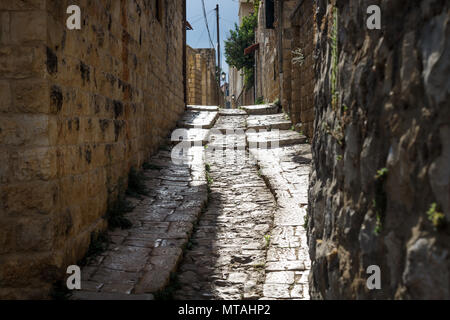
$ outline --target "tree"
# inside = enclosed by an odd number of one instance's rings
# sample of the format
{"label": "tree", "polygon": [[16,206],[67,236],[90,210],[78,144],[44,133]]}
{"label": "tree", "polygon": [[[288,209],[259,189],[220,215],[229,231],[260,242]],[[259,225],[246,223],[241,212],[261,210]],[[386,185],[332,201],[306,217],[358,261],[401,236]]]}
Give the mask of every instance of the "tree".
{"label": "tree", "polygon": [[235,25],[235,30],[230,30],[230,37],[225,42],[225,55],[228,65],[235,67],[239,70],[243,70],[245,76],[244,81],[246,88],[250,88],[253,84],[254,78],[254,54],[244,55],[244,50],[253,44],[255,39],[255,30],[257,26],[259,1],[256,1],[255,6],[255,12],[243,18],[241,26]]}

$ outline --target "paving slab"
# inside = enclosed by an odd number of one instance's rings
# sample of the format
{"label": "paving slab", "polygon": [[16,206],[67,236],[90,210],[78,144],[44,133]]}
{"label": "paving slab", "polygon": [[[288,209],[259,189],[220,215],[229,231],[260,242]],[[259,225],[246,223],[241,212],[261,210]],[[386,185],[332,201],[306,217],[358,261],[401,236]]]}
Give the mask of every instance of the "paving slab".
{"label": "paving slab", "polygon": [[[260,169],[260,174],[265,178],[277,200],[278,208],[274,216],[273,227],[270,233],[270,243],[267,254],[266,276],[264,288],[264,298],[275,299],[309,299],[309,289],[307,280],[311,264],[308,251],[306,231],[304,227],[306,212],[308,203],[307,199],[311,153],[311,147],[307,144],[298,144],[274,149],[250,149],[250,152],[256,160]],[[286,284],[289,284],[289,290],[286,292]],[[292,271],[295,275],[292,282]]]}
{"label": "paving slab", "polygon": [[[82,290],[76,292],[71,299],[78,300],[150,300],[154,298],[151,294],[163,289],[168,284],[171,273],[175,272],[189,238],[193,231],[194,225],[207,201],[208,196],[206,187],[205,166],[203,159],[204,147],[188,147],[184,152],[189,161],[178,163],[174,161],[178,158],[173,156],[173,149],[161,150],[148,160],[149,169],[143,171],[148,195],[143,195],[138,198],[126,197],[129,201],[133,203],[134,209],[124,216],[131,221],[132,227],[125,230],[117,229],[113,231],[108,231],[108,235],[111,240],[106,251],[96,256],[90,257],[82,270]],[[210,130],[202,129],[184,129],[188,134],[188,141],[204,141]]]}
{"label": "paving slab", "polygon": [[307,137],[300,134],[295,131],[289,130],[270,130],[272,131],[267,131],[251,132],[247,131],[247,138],[248,144],[250,149],[255,148],[264,148],[266,143],[268,148],[273,148],[285,146],[289,145],[302,144],[306,143]]}
{"label": "paving slab", "polygon": [[243,116],[247,115],[247,112],[245,110],[241,109],[221,109],[223,108],[219,109],[219,115],[222,116]]}
{"label": "paving slab", "polygon": [[221,132],[225,134],[225,133],[230,132],[228,133],[239,132],[245,132],[246,128],[246,117],[240,116],[242,117],[228,116],[220,116],[218,120],[216,121],[216,125],[214,126],[213,131],[219,130]]}
{"label": "paving slab", "polygon": [[264,105],[256,105],[242,106],[241,108],[249,115],[260,115],[277,114],[279,110],[279,107],[274,105],[266,104],[262,104]]}
{"label": "paving slab", "polygon": [[181,142],[185,142],[189,146],[203,146],[208,143],[210,134],[210,130],[206,129],[190,128],[178,128],[173,132],[171,139],[171,144],[178,144]]}
{"label": "paving slab", "polygon": [[292,124],[285,114],[273,114],[269,115],[250,115],[247,119],[247,129],[252,130],[270,130],[274,129],[283,130],[289,130],[292,126]]}
{"label": "paving slab", "polygon": [[[264,265],[266,250],[264,236],[269,232],[276,206],[274,198],[252,162],[248,160],[248,152],[227,147],[224,152],[220,153],[226,160],[206,157],[206,161],[209,165],[209,176],[211,180],[210,191],[210,198],[207,209],[201,216],[197,228],[190,240],[192,245],[185,255],[179,269],[180,289],[175,292],[175,299],[197,299],[201,300],[210,299],[257,299],[263,296],[264,269],[260,267]],[[233,145],[236,140],[245,143],[245,134],[230,133],[226,136],[214,131],[211,135],[211,141],[226,146]],[[244,120],[246,116],[237,116],[238,123]],[[207,153],[214,148],[208,145]]]}
{"label": "paving slab", "polygon": [[217,106],[213,106],[195,105],[187,105],[186,108],[189,111],[206,111],[215,112],[219,111],[219,107]]}
{"label": "paving slab", "polygon": [[219,115],[219,112],[197,111],[186,111],[181,118],[177,123],[177,126],[181,128],[209,129],[213,126]]}
{"label": "paving slab", "polygon": [[[82,290],[75,293],[72,300],[152,300],[153,294],[163,289],[169,284],[171,273],[177,272],[180,287],[174,294],[174,299],[281,299],[309,299],[308,278],[310,267],[304,219],[308,203],[307,199],[311,151],[305,137],[293,131],[273,128],[288,125],[282,114],[260,116],[237,114],[221,116],[211,129],[182,128],[172,136],[174,145],[167,150],[161,150],[149,160],[151,169],[144,171],[149,194],[139,199],[133,199],[134,210],[126,215],[133,225],[130,229],[110,231],[109,235],[112,240],[106,252],[90,259],[82,271]],[[211,115],[191,118],[196,111],[188,111],[181,125],[189,126],[188,122],[205,122]],[[180,141],[189,141],[189,147],[177,150]],[[265,143],[277,145],[277,148],[264,148]],[[254,133],[243,129],[255,128],[261,132]],[[200,115],[219,112],[198,111]],[[273,130],[264,133],[263,125]],[[263,111],[253,108],[255,112],[269,112],[267,108]],[[199,145],[191,146],[196,141]]]}

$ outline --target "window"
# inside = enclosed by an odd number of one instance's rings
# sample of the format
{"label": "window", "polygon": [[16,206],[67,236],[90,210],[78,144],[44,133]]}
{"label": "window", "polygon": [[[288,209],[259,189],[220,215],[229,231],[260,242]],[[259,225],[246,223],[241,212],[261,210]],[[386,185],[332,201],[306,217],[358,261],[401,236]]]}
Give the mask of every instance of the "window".
{"label": "window", "polygon": [[269,29],[273,29],[274,27],[274,0],[266,0],[265,3],[265,16],[266,28]]}

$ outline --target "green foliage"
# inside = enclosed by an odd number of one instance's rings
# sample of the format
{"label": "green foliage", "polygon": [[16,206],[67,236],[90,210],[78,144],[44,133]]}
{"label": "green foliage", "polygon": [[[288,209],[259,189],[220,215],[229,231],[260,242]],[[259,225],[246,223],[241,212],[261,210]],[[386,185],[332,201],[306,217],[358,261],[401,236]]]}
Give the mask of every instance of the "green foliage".
{"label": "green foliage", "polygon": [[375,197],[373,200],[373,208],[375,212],[376,216],[376,224],[374,232],[378,235],[382,231],[382,227],[384,219],[386,209],[387,205],[387,196],[384,190],[384,184],[387,178],[389,170],[387,168],[383,168],[378,170],[375,176]]}
{"label": "green foliage", "polygon": [[205,165],[205,169],[206,173],[205,174],[207,182],[207,187],[208,197],[210,196],[211,192],[212,192],[211,187],[213,183],[213,179],[210,175],[210,165],[208,164]]}
{"label": "green foliage", "polygon": [[303,226],[306,231],[308,228],[309,220],[309,216],[306,214],[304,217],[304,222]]}
{"label": "green foliage", "polygon": [[264,104],[265,100],[264,102],[264,97],[258,97],[255,102],[256,105]]}
{"label": "green foliage", "polygon": [[381,179],[385,179],[388,173],[389,172],[387,168],[383,168],[379,170],[378,169],[376,176],[374,177],[378,180]]}
{"label": "green foliage", "polygon": [[438,229],[442,228],[446,223],[445,216],[439,209],[437,204],[436,203],[432,203],[427,213],[428,218],[432,223],[435,228]]}
{"label": "green foliage", "polygon": [[266,247],[269,247],[270,243],[271,236],[269,235],[265,235],[264,238],[266,242]]}
{"label": "green foliage", "polygon": [[[244,83],[247,89],[248,88],[252,87],[254,82],[254,55],[252,54],[244,55],[244,50],[254,43],[255,33],[255,28],[256,30],[258,20],[257,15],[257,8],[254,13],[249,15],[250,16],[243,17],[242,24],[239,26],[235,23],[235,29],[230,31],[230,36],[225,42],[225,55],[227,64],[234,67],[239,70],[242,70],[244,74]],[[258,6],[259,8],[259,1],[256,1]]]}

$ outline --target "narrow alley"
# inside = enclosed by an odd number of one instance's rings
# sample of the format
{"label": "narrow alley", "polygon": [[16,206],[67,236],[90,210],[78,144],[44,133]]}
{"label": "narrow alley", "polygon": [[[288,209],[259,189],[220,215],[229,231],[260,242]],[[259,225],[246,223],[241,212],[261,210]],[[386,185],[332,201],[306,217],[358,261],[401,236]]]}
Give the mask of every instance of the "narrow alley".
{"label": "narrow alley", "polygon": [[[127,215],[133,225],[131,229],[109,232],[111,243],[107,251],[91,259],[82,271],[83,276],[82,289],[74,294],[74,299],[135,299],[172,298],[185,300],[216,299],[308,299],[308,274],[310,263],[307,250],[305,224],[310,153],[305,137],[289,129],[290,121],[275,108],[269,105],[244,107],[236,111],[191,105],[178,124],[186,129],[189,144],[201,144],[182,151],[187,155],[187,164],[169,164],[174,151],[163,150],[151,159],[145,172],[150,193],[135,203],[135,209]],[[195,135],[200,130],[209,132]]]}
{"label": "narrow alley", "polygon": [[0,300],[150,300],[145,308],[184,305],[178,315],[187,315],[188,304],[231,306],[231,300],[254,307],[269,306],[305,306],[309,303],[287,300],[450,300],[450,2],[441,0],[410,1],[406,0],[349,1],[335,0],[95,0],[72,1],[46,0],[0,0]]}

